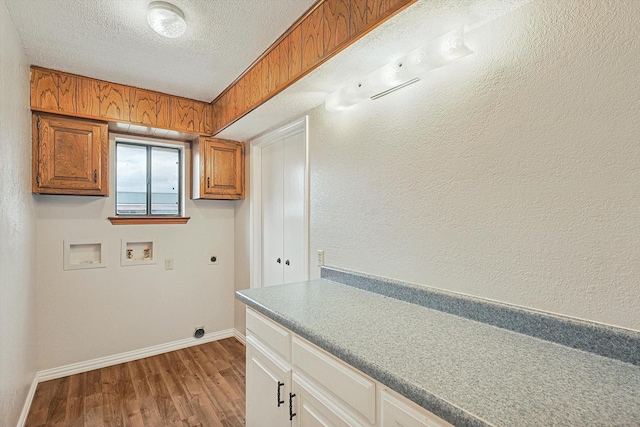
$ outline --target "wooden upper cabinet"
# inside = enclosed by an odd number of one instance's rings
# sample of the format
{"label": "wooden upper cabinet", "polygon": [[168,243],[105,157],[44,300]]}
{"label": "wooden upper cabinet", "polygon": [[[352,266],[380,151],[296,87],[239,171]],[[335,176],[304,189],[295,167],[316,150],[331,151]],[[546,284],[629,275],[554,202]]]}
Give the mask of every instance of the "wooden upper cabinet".
{"label": "wooden upper cabinet", "polygon": [[51,194],[93,195],[108,196],[108,133],[107,124],[98,122],[65,117],[33,114],[33,174],[32,187],[34,193]]}
{"label": "wooden upper cabinet", "polygon": [[324,27],[323,29],[324,55],[343,45],[349,39],[350,31],[350,0],[326,0],[323,5],[323,17]]}
{"label": "wooden upper cabinet", "polygon": [[99,82],[100,98],[100,118],[109,119],[116,121],[129,121],[129,112],[130,108],[129,101],[129,90],[130,88],[123,85],[105,82]]}
{"label": "wooden upper cabinet", "polygon": [[170,103],[170,114],[171,128],[176,130],[193,131],[194,129],[194,101],[192,100],[180,98],[171,98]]}
{"label": "wooden upper cabinet", "polygon": [[193,143],[192,149],[194,170],[192,199],[216,199],[231,200],[244,199],[244,144],[240,142],[211,138],[201,138]]}
{"label": "wooden upper cabinet", "polygon": [[324,54],[323,25],[323,5],[319,6],[309,15],[301,22],[302,40],[302,70],[305,71],[310,69],[321,60]]}
{"label": "wooden upper cabinet", "polygon": [[154,92],[136,88],[131,88],[129,93],[130,107],[130,122],[138,124],[152,126],[157,126],[157,107],[158,95]]}

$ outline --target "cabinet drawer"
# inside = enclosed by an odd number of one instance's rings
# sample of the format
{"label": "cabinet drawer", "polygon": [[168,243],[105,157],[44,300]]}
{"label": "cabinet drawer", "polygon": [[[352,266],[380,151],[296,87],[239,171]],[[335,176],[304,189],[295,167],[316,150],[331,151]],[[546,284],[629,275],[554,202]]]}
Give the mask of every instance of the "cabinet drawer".
{"label": "cabinet drawer", "polygon": [[317,383],[323,386],[374,425],[376,417],[376,390],[375,383],[344,363],[299,339],[294,336],[292,348],[292,363],[303,371]]}
{"label": "cabinet drawer", "polygon": [[246,328],[262,341],[288,361],[291,361],[291,335],[289,331],[277,325],[277,324],[251,309],[247,309],[246,320]]}
{"label": "cabinet drawer", "polygon": [[365,427],[367,422],[360,422],[323,393],[315,388],[311,382],[307,381],[303,374],[293,374],[292,388],[294,395],[294,404],[296,415],[293,419],[293,427],[325,426],[338,427]]}
{"label": "cabinet drawer", "polygon": [[454,427],[448,423],[431,413],[411,402],[407,399],[388,390],[381,390],[381,427]]}

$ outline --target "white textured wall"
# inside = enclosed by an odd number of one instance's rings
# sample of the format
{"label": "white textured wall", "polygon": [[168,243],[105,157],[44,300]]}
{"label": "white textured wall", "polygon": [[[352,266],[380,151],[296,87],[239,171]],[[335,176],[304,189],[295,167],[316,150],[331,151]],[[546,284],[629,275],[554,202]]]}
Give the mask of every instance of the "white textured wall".
{"label": "white textured wall", "polygon": [[31,138],[29,104],[29,72],[28,63],[13,23],[3,2],[0,2],[0,179],[2,183],[0,190],[0,426],[16,426],[28,392],[37,370],[36,299],[36,209],[30,189],[31,163]]}
{"label": "white textured wall", "polygon": [[640,61],[640,1],[536,0],[469,33],[468,42],[477,54],[428,75],[423,81],[376,101],[367,101],[337,115],[318,107],[310,112],[311,212],[311,253],[324,248],[327,264],[640,330]]}
{"label": "white textured wall", "polygon": [[[115,162],[111,161],[111,198],[37,195],[38,215],[38,296],[40,369],[48,369],[192,337],[195,326],[205,325],[206,333],[232,329],[234,320],[234,201],[186,200],[186,215],[192,217],[186,225],[112,225],[106,218],[114,215],[115,192],[114,175]],[[97,239],[106,241],[107,269],[63,271],[63,243],[64,239]],[[153,248],[159,264],[120,267],[121,238],[130,239],[153,239],[158,246]],[[170,257],[174,259],[174,270],[164,270],[164,259]],[[218,255],[219,265],[208,265],[210,254]],[[110,145],[111,160],[114,153],[113,139]],[[190,150],[185,153],[189,170]]]}
{"label": "white textured wall", "polygon": [[[250,146],[246,143],[245,150],[245,200],[235,202],[235,259],[235,290],[241,290],[250,288],[250,241],[251,237],[250,232],[250,168]],[[234,328],[242,334],[246,334],[246,317],[245,319],[246,308],[245,304],[235,300],[234,317]]]}

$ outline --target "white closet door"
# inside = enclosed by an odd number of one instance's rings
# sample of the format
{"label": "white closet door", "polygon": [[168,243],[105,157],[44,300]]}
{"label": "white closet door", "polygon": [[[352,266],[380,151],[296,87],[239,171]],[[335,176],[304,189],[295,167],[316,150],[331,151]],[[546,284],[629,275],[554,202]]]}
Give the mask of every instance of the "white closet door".
{"label": "white closet door", "polygon": [[302,132],[284,139],[284,187],[283,191],[284,199],[284,271],[283,284],[308,280],[305,265],[306,252],[305,245],[305,164],[306,166],[304,136]]}
{"label": "white closet door", "polygon": [[284,215],[283,210],[283,176],[284,164],[283,141],[281,140],[262,148],[262,228],[263,232],[262,245],[263,258],[262,263],[262,286],[268,286],[282,284],[283,280],[284,251],[283,236]]}

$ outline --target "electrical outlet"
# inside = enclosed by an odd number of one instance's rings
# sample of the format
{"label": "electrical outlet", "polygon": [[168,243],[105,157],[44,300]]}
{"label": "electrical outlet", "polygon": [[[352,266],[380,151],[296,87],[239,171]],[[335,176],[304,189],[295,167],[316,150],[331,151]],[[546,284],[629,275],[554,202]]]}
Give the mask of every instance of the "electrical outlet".
{"label": "electrical outlet", "polygon": [[317,265],[319,266],[323,266],[324,264],[324,250],[318,250],[317,253]]}
{"label": "electrical outlet", "polygon": [[173,270],[174,268],[174,263],[173,258],[166,258],[165,261],[165,270]]}
{"label": "electrical outlet", "polygon": [[208,264],[211,265],[218,265],[219,261],[219,257],[215,255],[210,255],[208,259]]}

